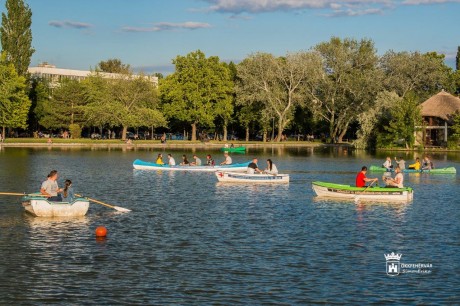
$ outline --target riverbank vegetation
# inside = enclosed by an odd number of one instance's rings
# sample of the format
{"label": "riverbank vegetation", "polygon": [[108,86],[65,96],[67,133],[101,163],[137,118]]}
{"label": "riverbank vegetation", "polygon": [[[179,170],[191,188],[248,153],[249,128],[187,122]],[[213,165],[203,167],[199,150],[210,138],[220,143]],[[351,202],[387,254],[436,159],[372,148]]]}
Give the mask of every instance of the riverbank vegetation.
{"label": "riverbank vegetation", "polygon": [[[155,134],[181,132],[185,139],[206,141],[210,139],[232,140],[236,139],[272,141],[313,138],[332,143],[340,143],[345,139],[353,141],[354,145],[361,148],[399,146],[410,149],[414,144],[415,127],[422,125],[418,104],[443,89],[452,93],[460,93],[460,47],[458,52],[456,70],[445,65],[444,56],[435,52],[423,53],[390,50],[380,55],[371,39],[361,39],[332,37],[306,51],[290,52],[282,56],[261,52],[250,54],[238,64],[222,62],[216,55],[208,57],[200,50],[172,59],[176,70],[164,78],[160,75],[158,87],[146,74],[135,75],[129,65],[118,59],[111,59],[98,63],[92,75],[81,81],[65,79],[56,85],[24,72],[24,63],[30,63],[31,54],[30,9],[20,0],[6,0],[7,13],[2,15],[2,59],[0,69],[4,71],[15,69],[17,74],[7,73],[1,75],[0,123],[4,129],[8,127],[9,135],[37,135],[41,132],[60,134],[67,133],[73,138],[80,138],[83,133],[125,139],[130,131],[145,131],[153,138]],[[11,48],[11,33],[7,30],[11,23],[22,30],[26,48]],[[106,77],[106,73],[116,73],[116,77]],[[457,144],[458,139],[453,136],[450,143]],[[20,98],[28,93],[28,99]]]}

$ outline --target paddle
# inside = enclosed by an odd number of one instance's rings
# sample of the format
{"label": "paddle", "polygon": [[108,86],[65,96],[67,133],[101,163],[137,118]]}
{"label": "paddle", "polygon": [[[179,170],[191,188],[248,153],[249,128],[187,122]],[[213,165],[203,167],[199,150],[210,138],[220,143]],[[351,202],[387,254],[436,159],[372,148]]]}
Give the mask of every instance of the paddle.
{"label": "paddle", "polygon": [[0,195],[18,196],[43,196],[43,197],[46,195],[38,194],[30,194],[20,193],[4,192],[0,192]]}
{"label": "paddle", "polygon": [[[84,197],[88,200],[97,204],[99,204],[116,210],[122,212],[129,212],[132,211],[126,208],[121,207],[108,204],[98,200],[87,197]],[[79,197],[83,197],[83,196],[79,194],[74,194]]]}
{"label": "paddle", "polygon": [[373,180],[365,189],[355,196],[354,201],[356,203],[360,202],[359,201],[359,195],[363,194],[366,190],[372,186],[377,180]]}

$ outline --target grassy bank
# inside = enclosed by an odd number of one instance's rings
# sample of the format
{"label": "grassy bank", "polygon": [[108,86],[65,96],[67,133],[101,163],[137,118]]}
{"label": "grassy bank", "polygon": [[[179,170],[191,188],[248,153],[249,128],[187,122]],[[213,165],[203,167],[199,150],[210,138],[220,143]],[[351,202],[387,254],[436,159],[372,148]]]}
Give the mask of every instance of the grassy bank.
{"label": "grassy bank", "polygon": [[133,140],[131,145],[119,139],[109,140],[94,140],[85,138],[79,139],[69,139],[53,138],[51,144],[49,144],[47,139],[33,138],[7,138],[2,145],[6,147],[26,147],[51,146],[55,147],[62,146],[73,146],[90,147],[94,146],[115,147],[123,146],[156,147],[212,147],[219,148],[231,143],[235,146],[245,146],[250,148],[263,147],[270,147],[274,146],[283,147],[314,147],[324,145],[320,142],[298,141],[270,142],[250,141],[249,142],[241,141],[233,141],[229,142],[217,141],[212,141],[204,143],[199,141],[194,142],[181,140],[173,140],[169,141],[165,144],[163,144],[158,140]]}

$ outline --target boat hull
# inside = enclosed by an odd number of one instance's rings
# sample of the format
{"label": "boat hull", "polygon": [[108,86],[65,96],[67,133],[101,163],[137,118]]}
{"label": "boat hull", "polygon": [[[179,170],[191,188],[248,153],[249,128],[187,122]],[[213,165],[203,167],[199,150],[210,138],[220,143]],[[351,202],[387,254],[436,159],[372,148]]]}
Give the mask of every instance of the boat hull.
{"label": "boat hull", "polygon": [[180,171],[203,172],[213,172],[221,170],[225,170],[229,171],[236,172],[246,171],[249,164],[249,162],[229,165],[203,166],[188,166],[175,165],[177,166],[162,165],[150,162],[143,161],[138,159],[133,162],[134,169],[143,170],[153,170],[176,171]]}
{"label": "boat hull", "polygon": [[255,174],[239,173],[231,172],[217,171],[215,174],[219,182],[244,183],[248,183],[255,184],[253,183],[262,184],[282,184],[289,183],[289,175],[287,174],[269,175],[271,174]]}
{"label": "boat hull", "polygon": [[[407,173],[419,173],[440,174],[455,174],[456,172],[456,168],[454,167],[447,167],[443,168],[437,168],[429,170],[422,170],[406,169],[402,170],[402,172]],[[374,165],[371,165],[369,169],[370,171],[375,172],[388,172],[386,168]],[[392,168],[390,172],[394,172],[394,168],[393,170]]]}
{"label": "boat hull", "polygon": [[226,148],[224,147],[220,149],[223,152],[244,152],[246,151],[246,147],[240,147]]}
{"label": "boat hull", "polygon": [[85,199],[81,198],[76,198],[72,203],[64,202],[53,202],[49,201],[45,198],[41,197],[29,197],[27,196],[23,198],[22,204],[26,212],[34,216],[39,217],[78,217],[85,216],[89,208],[89,201]]}
{"label": "boat hull", "polygon": [[395,202],[407,202],[413,200],[413,192],[412,188],[393,188],[375,187],[371,188],[361,187],[354,187],[349,185],[345,185],[321,182],[312,182],[312,188],[318,197],[347,199],[352,200],[367,200],[372,201]]}

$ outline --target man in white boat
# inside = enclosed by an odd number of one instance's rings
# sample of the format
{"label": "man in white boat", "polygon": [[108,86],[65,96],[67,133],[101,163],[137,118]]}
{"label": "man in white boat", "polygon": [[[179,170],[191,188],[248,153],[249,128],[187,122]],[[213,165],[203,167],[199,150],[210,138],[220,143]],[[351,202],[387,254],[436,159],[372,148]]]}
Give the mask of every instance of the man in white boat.
{"label": "man in white boat", "polygon": [[263,171],[259,169],[257,164],[258,160],[257,158],[254,158],[251,163],[249,163],[247,170],[247,174],[254,174],[255,172],[262,173]]}
{"label": "man in white boat", "polygon": [[393,187],[400,188],[404,188],[403,183],[404,179],[403,175],[399,166],[398,165],[395,169],[395,172],[396,174],[394,178],[388,177],[385,178],[386,187]]}
{"label": "man in white boat", "polygon": [[201,166],[202,164],[202,163],[201,159],[196,156],[198,155],[193,155],[193,157],[194,161],[189,164],[192,166]]}
{"label": "man in white boat", "polygon": [[356,179],[356,187],[366,187],[366,183],[370,181],[372,185],[374,182],[378,182],[378,178],[367,178],[366,176],[367,170],[368,170],[366,166],[363,166],[360,172],[357,174]]}
{"label": "man in white boat", "polygon": [[222,165],[231,165],[232,163],[232,159],[226,151],[224,154],[225,160],[221,163],[219,164]]}
{"label": "man in white boat", "polygon": [[40,191],[42,195],[46,196],[49,201],[53,201],[60,202],[62,201],[62,198],[60,194],[63,190],[58,187],[57,181],[58,177],[58,173],[57,170],[52,170],[49,174],[47,178],[47,180],[42,183]]}

